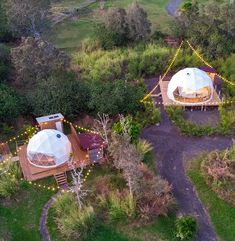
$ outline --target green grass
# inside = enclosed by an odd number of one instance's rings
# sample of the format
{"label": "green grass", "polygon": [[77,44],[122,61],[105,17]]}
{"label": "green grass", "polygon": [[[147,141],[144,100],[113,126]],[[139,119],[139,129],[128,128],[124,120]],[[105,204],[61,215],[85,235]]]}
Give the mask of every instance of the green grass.
{"label": "green grass", "polygon": [[9,199],[0,199],[0,240],[23,241],[40,241],[41,239],[39,231],[39,222],[41,214],[42,208],[52,195],[52,192],[46,190],[34,188],[28,185],[24,186],[24,188],[21,188],[21,190]]}
{"label": "green grass", "polygon": [[[53,43],[59,48],[63,49],[67,52],[70,53],[77,50],[79,48],[81,41],[85,38],[94,36],[94,22],[99,21],[100,17],[99,13],[93,14],[95,10],[99,8],[99,4],[98,3],[90,5],[89,9],[94,11],[92,12],[86,16],[82,16],[77,20],[66,20],[58,24],[51,30],[44,34],[44,37]],[[138,0],[139,4],[147,11],[149,18],[152,23],[152,31],[161,30],[168,33],[172,19],[165,10],[165,7],[169,0]],[[106,8],[111,7],[127,7],[134,0],[107,0],[105,6]],[[84,1],[78,0],[65,0],[55,6],[67,7],[70,8],[77,7]]]}
{"label": "green grass", "polygon": [[217,233],[221,239],[221,240],[226,241],[234,241],[235,233],[235,207],[227,203],[219,198],[218,197],[205,182],[200,170],[200,165],[203,158],[199,158],[195,160],[195,161],[188,170],[187,174],[190,178],[192,182],[195,186],[200,198],[204,204],[207,208],[213,224]]}

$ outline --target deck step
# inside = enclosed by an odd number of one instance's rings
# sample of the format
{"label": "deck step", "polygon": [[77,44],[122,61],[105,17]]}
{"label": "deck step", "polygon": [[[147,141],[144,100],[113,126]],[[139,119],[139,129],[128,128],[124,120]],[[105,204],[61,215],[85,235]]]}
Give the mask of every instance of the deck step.
{"label": "deck step", "polygon": [[67,177],[66,173],[59,173],[55,175],[54,176],[56,181],[59,187],[63,187],[64,188],[66,186],[68,186]]}

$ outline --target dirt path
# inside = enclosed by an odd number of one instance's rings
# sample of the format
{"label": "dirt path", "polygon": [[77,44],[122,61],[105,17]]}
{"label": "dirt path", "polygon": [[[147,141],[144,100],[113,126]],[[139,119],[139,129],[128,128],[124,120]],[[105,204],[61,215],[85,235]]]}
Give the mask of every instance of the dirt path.
{"label": "dirt path", "polygon": [[217,240],[215,232],[210,222],[206,211],[194,190],[194,188],[186,176],[183,163],[184,158],[188,160],[197,154],[204,151],[211,151],[216,149],[221,150],[225,149],[231,146],[232,142],[231,138],[221,137],[190,137],[182,136],[171,122],[168,117],[165,111],[162,108],[162,120],[160,125],[147,128],[143,131],[142,136],[153,144],[156,157],[157,166],[161,176],[166,179],[172,184],[174,196],[177,200],[180,210],[184,214],[194,214],[198,220],[199,228],[196,240],[199,241],[213,241]]}
{"label": "dirt path", "polygon": [[176,16],[176,13],[179,8],[180,4],[181,4],[182,0],[170,0],[167,6],[166,5],[166,10],[168,13],[170,15],[174,17]]}

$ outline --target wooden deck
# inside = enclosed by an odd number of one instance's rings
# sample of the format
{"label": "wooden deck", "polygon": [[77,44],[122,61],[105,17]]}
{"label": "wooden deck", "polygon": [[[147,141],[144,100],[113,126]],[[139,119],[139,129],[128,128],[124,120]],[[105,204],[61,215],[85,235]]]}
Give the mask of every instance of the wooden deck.
{"label": "wooden deck", "polygon": [[[26,178],[28,181],[32,181],[44,178],[49,176],[53,176],[57,174],[65,172],[70,170],[70,168],[67,163],[66,163],[55,168],[51,168],[47,169],[34,166],[34,165],[30,164],[27,158],[27,147],[28,146],[24,145],[19,152],[19,157],[20,163],[25,180]],[[72,145],[73,156],[73,160],[77,168],[78,167],[80,166],[82,162],[85,162],[85,165],[89,165],[91,163],[88,159],[87,153],[88,152],[82,151],[76,139],[71,133],[68,137]]]}
{"label": "wooden deck", "polygon": [[183,103],[175,102],[169,99],[167,92],[169,81],[160,81],[160,88],[162,97],[162,101],[164,106],[173,106],[171,105],[178,106],[209,106],[218,107],[221,102],[221,101],[216,91],[213,91],[213,95],[211,99],[207,102],[202,104],[203,103]]}

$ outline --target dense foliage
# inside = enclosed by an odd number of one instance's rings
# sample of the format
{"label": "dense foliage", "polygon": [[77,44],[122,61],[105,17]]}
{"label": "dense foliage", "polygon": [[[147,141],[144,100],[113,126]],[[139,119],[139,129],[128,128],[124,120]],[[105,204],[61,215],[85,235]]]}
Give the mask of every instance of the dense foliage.
{"label": "dense foliage", "polygon": [[47,24],[47,15],[50,5],[50,0],[24,0],[20,1],[8,0],[4,0],[4,6],[6,13],[7,20],[10,29],[13,34],[18,37],[25,36],[30,36],[39,37],[41,32],[42,32]]}
{"label": "dense foliage", "polygon": [[193,240],[194,237],[196,232],[197,224],[195,218],[190,216],[185,216],[178,218],[176,221],[176,236],[179,240],[188,241]]}
{"label": "dense foliage", "polygon": [[105,14],[103,23],[96,26],[96,37],[100,42],[103,48],[109,49],[115,46],[121,46],[125,45],[129,42],[137,41],[142,40],[148,36],[151,32],[151,24],[149,20],[146,12],[137,3],[133,3],[129,5],[127,10],[120,8],[109,8],[106,14]]}
{"label": "dense foliage", "polygon": [[220,152],[215,151],[207,155],[207,157],[202,161],[201,166],[202,172],[208,185],[223,199],[235,205],[234,196],[235,198],[235,163],[234,159],[235,155],[235,149],[234,145],[231,149],[224,152],[218,153]]}
{"label": "dense foliage", "polygon": [[56,48],[50,43],[45,41],[40,38],[27,37],[22,39],[22,41],[18,47],[12,48],[11,53],[12,60],[16,75],[16,79],[17,83],[24,91],[28,88],[28,89],[32,89],[36,83],[42,79],[47,77],[50,72],[56,69],[66,70],[69,65],[69,58],[62,52]]}
{"label": "dense foliage", "polygon": [[225,54],[229,54],[230,52],[235,50],[235,9],[235,3],[228,1],[221,2],[215,0],[211,1],[207,1],[204,5],[200,5],[198,1],[186,1],[181,10],[182,15],[178,18],[181,25],[182,31],[194,44],[200,46],[205,52],[205,54],[211,58],[222,56]]}
{"label": "dense foliage", "polygon": [[28,102],[32,108],[32,111],[36,116],[45,115],[61,112],[65,115],[70,116],[77,115],[81,113],[86,111],[88,95],[87,92],[87,88],[81,82],[77,80],[75,74],[71,72],[60,71],[56,71],[51,73],[47,78],[41,80],[36,84],[35,89],[27,93]]}
{"label": "dense foliage", "polygon": [[10,53],[9,49],[6,45],[0,44],[0,82],[5,82],[8,78],[8,77],[10,70]]}
{"label": "dense foliage", "polygon": [[217,134],[222,135],[234,135],[235,129],[234,107],[232,106],[220,106],[219,110],[220,112],[220,121],[217,127],[213,127],[209,125],[198,125],[189,121],[185,120],[183,116],[183,111],[182,107],[168,107],[166,110],[170,118],[181,131],[183,134],[188,135],[198,136],[215,135]]}
{"label": "dense foliage", "polygon": [[78,208],[75,198],[72,193],[65,193],[55,202],[54,207],[57,215],[56,220],[59,230],[63,236],[67,239],[79,240],[83,240],[89,237],[92,237],[96,229],[97,223],[97,218],[93,208],[90,206],[84,207],[82,210]]}
{"label": "dense foliage", "polygon": [[22,100],[12,88],[4,84],[0,83],[0,122],[12,121],[19,116],[22,110]]}

